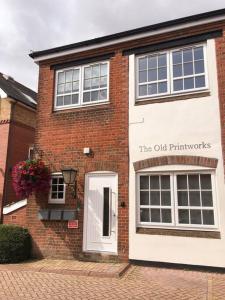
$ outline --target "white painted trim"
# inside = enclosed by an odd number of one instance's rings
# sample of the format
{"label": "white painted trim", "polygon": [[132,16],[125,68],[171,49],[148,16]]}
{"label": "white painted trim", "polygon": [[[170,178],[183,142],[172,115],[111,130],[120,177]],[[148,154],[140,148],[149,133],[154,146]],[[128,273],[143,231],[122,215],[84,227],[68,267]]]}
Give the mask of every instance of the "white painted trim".
{"label": "white painted trim", "polygon": [[0,99],[3,98],[7,98],[8,97],[6,93],[4,92],[5,91],[0,88]]}
{"label": "white painted trim", "polygon": [[23,207],[27,205],[27,199],[26,199],[19,201],[7,206],[3,207],[3,214],[5,215],[10,213]]}
{"label": "white painted trim", "polygon": [[57,199],[59,198],[53,199],[51,198],[52,190],[52,179],[57,177],[62,177],[63,179],[63,176],[61,172],[56,172],[51,174],[51,185],[49,194],[48,203],[51,204],[65,204],[66,187],[66,185],[64,182],[63,186],[64,184],[63,198],[61,199]]}
{"label": "white painted trim", "polygon": [[146,37],[153,36],[157,35],[187,28],[190,28],[195,26],[207,24],[223,20],[225,19],[225,16],[221,16],[219,17],[206,18],[205,20],[189,22],[178,26],[175,25],[168,27],[165,29],[152,30],[149,32],[138,34],[132,36],[120,38],[115,38],[117,39],[108,42],[104,42],[93,45],[87,46],[82,46],[78,48],[74,49],[61,51],[61,52],[44,55],[41,55],[33,60],[37,63],[40,61],[67,55],[77,53],[84,51],[90,50],[107,46],[113,45],[124,42],[131,41],[136,39],[140,39]]}

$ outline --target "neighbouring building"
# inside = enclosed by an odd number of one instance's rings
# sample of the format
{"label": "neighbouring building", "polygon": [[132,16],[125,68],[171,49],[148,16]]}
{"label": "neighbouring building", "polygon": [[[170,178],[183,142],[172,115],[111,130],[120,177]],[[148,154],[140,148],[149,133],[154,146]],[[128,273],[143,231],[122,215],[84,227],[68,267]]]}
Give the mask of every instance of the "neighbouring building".
{"label": "neighbouring building", "polygon": [[36,93],[7,75],[0,73],[0,201],[1,223],[8,223],[26,226],[26,199],[17,199],[12,187],[11,176],[12,167],[19,161],[27,159],[30,151],[33,146],[36,122]]}
{"label": "neighbouring building", "polygon": [[[97,259],[108,257],[117,260],[131,260],[225,267],[225,194],[224,185],[225,109],[225,9],[157,24],[87,41],[42,51],[34,52],[30,55],[40,67],[37,118],[36,147],[42,154],[42,159],[50,166],[52,173],[51,191],[49,197],[40,196],[29,199],[27,209],[27,223],[33,238],[34,254],[42,256],[75,257]],[[76,198],[64,183],[62,173],[64,168],[77,169]],[[78,226],[70,226],[70,219],[78,219]],[[80,208],[77,212],[78,201]]]}

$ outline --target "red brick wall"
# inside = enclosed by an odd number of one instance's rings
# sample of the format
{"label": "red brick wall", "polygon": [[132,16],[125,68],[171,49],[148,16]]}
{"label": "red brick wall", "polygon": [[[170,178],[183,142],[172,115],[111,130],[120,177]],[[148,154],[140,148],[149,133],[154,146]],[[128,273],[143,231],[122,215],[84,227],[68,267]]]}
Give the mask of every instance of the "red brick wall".
{"label": "red brick wall", "polygon": [[[35,143],[43,152],[43,158],[50,166],[52,171],[59,171],[63,167],[68,166],[79,169],[78,180],[78,195],[82,205],[79,215],[79,229],[67,229],[67,222],[38,221],[37,216],[37,212],[40,207],[55,207],[47,204],[47,197],[42,196],[35,199],[34,197],[28,200],[27,212],[28,226],[33,238],[34,244],[35,254],[47,256],[76,257],[82,252],[83,224],[84,177],[87,172],[103,170],[108,171],[114,171],[118,173],[119,181],[119,203],[123,201],[127,204],[125,208],[119,206],[118,227],[118,253],[121,260],[128,258],[128,92],[128,58],[121,55],[118,51],[115,56],[110,59],[110,104],[76,109],[52,113],[54,85],[54,72],[47,64],[40,67],[39,88],[39,95],[36,139]],[[67,194],[66,204],[58,207],[75,208],[74,201],[70,196],[70,193]],[[93,157],[86,157],[83,153],[83,147],[90,147],[93,151]]]}
{"label": "red brick wall", "polygon": [[26,219],[26,206],[23,207],[18,209],[8,214],[3,215],[3,223],[6,224],[11,224],[25,227],[27,226]]}

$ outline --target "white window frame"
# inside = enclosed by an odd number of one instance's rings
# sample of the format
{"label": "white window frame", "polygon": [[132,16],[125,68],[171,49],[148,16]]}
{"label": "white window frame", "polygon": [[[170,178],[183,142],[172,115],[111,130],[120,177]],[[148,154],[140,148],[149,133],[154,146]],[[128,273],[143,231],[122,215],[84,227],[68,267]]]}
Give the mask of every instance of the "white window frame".
{"label": "white window frame", "polygon": [[62,173],[58,172],[56,173],[52,173],[51,176],[51,183],[48,202],[50,204],[65,204],[65,199],[66,189],[66,185],[64,182],[63,186],[64,184],[63,198],[61,199],[55,198],[51,198],[52,192],[52,179],[58,177],[56,178],[60,177],[64,178],[63,177]]}
{"label": "white window frame", "polygon": [[[60,110],[64,110],[68,109],[75,108],[90,106],[99,105],[107,103],[109,103],[109,81],[110,67],[110,63],[107,59],[107,61],[101,61],[78,66],[64,68],[62,69],[56,70],[55,75],[55,81],[54,102],[54,109],[55,111]],[[107,90],[107,97],[106,99],[87,102],[83,102],[83,93],[87,91],[85,90],[84,89],[84,69],[85,67],[89,67],[97,64],[104,64],[106,63],[107,65],[107,87],[101,89],[108,89]],[[57,93],[58,79],[58,75],[60,72],[64,72],[68,70],[79,70],[79,92],[75,92],[67,93],[59,95]],[[60,96],[71,95],[74,94],[78,94],[78,103],[76,104],[65,105],[57,106],[57,96]],[[100,89],[92,89],[89,91],[99,91]]]}
{"label": "white window frame", "polygon": [[28,158],[29,160],[34,159],[34,156],[33,158],[31,154],[33,150],[33,156],[34,154],[34,146],[30,146],[28,150]]}
{"label": "white window frame", "polygon": [[[157,228],[172,229],[185,230],[212,231],[218,230],[218,217],[217,202],[216,181],[215,172],[211,170],[195,170],[193,171],[185,171],[147,172],[138,172],[136,175],[136,197],[137,201],[136,202],[136,222],[138,227],[149,228]],[[194,209],[205,210],[203,209],[213,210],[214,214],[214,225],[190,224],[178,224],[178,207],[177,190],[176,181],[177,175],[189,175],[191,174],[193,175],[198,174],[211,174],[212,191],[213,203],[212,207],[187,206],[183,207],[179,206],[179,209]],[[143,206],[140,205],[140,176],[153,176],[153,175],[157,176],[164,175],[170,175],[171,191],[171,195],[172,223],[162,223],[140,222],[140,210]],[[158,208],[162,209],[163,208],[167,208],[167,206],[155,206],[152,208]],[[148,208],[152,207],[149,204]]]}
{"label": "white window frame", "polygon": [[[145,53],[144,55],[140,55],[136,56],[135,64],[136,84],[136,97],[137,101],[142,100],[148,98],[154,99],[155,98],[163,98],[166,96],[180,95],[192,93],[197,93],[202,91],[209,90],[209,85],[208,70],[207,63],[208,65],[207,52],[207,43],[200,43],[196,44],[188,45],[184,47],[178,47],[170,49],[163,51],[154,52],[150,53]],[[174,91],[173,86],[173,80],[175,79],[179,79],[188,78],[188,76],[179,77],[175,78],[173,76],[173,68],[172,53],[181,50],[192,48],[200,47],[201,46],[203,47],[204,59],[204,64],[205,72],[197,75],[198,76],[204,75],[205,77],[205,87],[190,89],[186,90]],[[150,83],[139,83],[139,59],[151,55],[157,55],[164,54],[166,53],[167,55],[167,93],[163,93],[150,95],[139,96],[139,86],[141,85],[148,84]],[[194,78],[197,76],[194,74],[189,76]],[[164,81],[166,80],[161,80]],[[159,82],[161,81],[156,81]],[[155,82],[150,82],[153,83]]]}

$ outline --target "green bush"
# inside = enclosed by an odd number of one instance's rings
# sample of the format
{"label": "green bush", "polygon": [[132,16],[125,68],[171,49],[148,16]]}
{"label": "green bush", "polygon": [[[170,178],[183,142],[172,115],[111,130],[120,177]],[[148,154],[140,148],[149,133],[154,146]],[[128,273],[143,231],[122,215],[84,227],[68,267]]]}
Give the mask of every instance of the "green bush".
{"label": "green bush", "polygon": [[18,226],[12,225],[0,225],[0,263],[13,263],[22,261],[27,259],[30,257],[31,249],[31,238],[29,233],[27,229]]}

